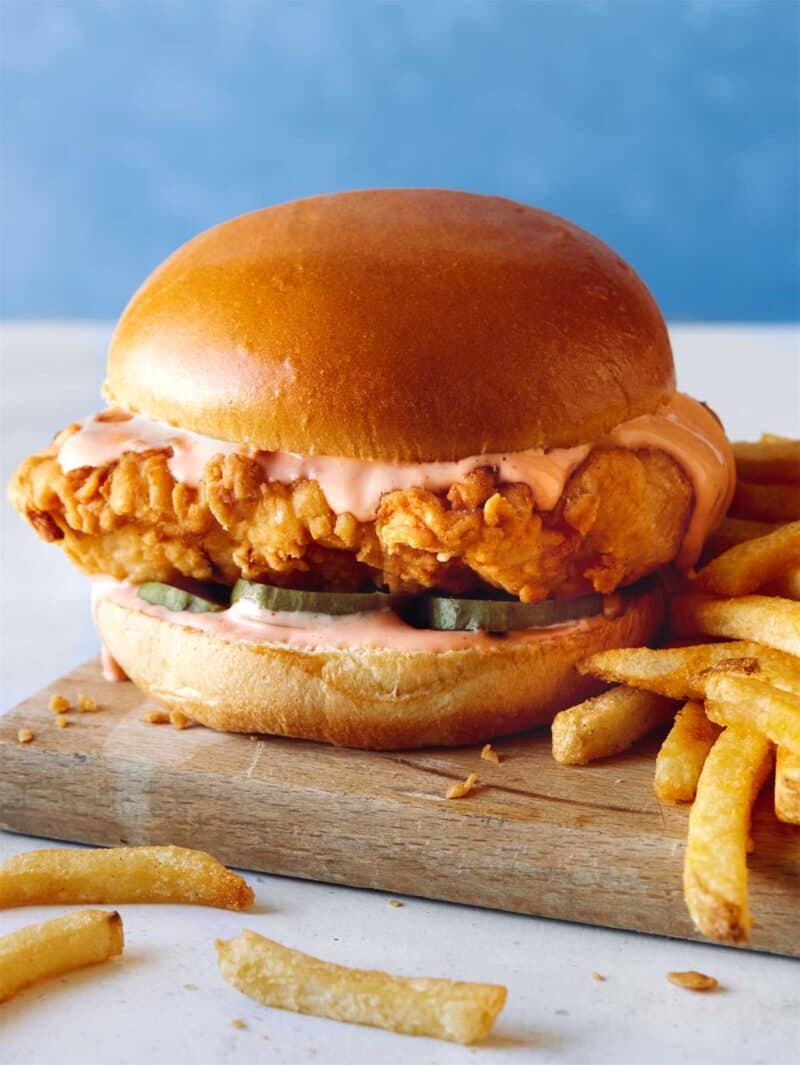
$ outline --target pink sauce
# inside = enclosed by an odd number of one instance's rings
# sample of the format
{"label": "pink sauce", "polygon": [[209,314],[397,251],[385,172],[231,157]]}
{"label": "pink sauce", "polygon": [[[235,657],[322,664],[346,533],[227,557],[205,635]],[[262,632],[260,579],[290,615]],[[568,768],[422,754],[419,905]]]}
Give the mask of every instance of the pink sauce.
{"label": "pink sauce", "polygon": [[446,631],[414,629],[389,609],[341,616],[296,612],[265,611],[243,599],[223,612],[202,614],[169,611],[140,599],[133,584],[103,577],[92,579],[93,613],[101,600],[109,600],[122,606],[176,625],[204,632],[213,637],[231,642],[244,642],[264,646],[277,645],[307,651],[330,649],[363,648],[378,648],[412,652],[436,653],[466,649],[487,649],[510,644],[523,644],[588,628],[601,622],[603,615],[545,628],[514,631],[503,637],[494,637],[482,632]]}
{"label": "pink sauce", "polygon": [[[503,482],[527,484],[541,510],[553,509],[563,493],[567,480],[593,449],[588,443],[571,448],[476,455],[458,461],[395,464],[325,456],[302,456],[284,452],[252,452],[242,446],[193,433],[139,416],[121,412],[90,415],[60,449],[59,460],[63,472],[108,464],[127,451],[140,452],[157,449],[172,449],[167,463],[175,480],[194,486],[200,484],[206,464],[216,455],[242,452],[255,456],[267,480],[290,483],[303,479],[316,479],[334,513],[352,513],[360,522],[373,519],[382,496],[392,490],[416,487],[442,492],[477,468],[493,467]],[[694,507],[677,563],[686,569],[696,562],[705,536],[722,519],[732,496],[735,476],[732,450],[719,423],[699,402],[678,393],[658,413],[624,421],[593,446],[660,449],[670,454],[686,472],[694,488]]]}

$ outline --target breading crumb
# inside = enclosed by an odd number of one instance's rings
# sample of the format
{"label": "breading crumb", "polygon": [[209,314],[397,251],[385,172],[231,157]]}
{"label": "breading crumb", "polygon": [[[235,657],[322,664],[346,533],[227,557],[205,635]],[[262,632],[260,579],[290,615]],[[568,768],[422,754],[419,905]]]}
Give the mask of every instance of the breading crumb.
{"label": "breading crumb", "polygon": [[474,773],[470,773],[465,781],[458,781],[449,787],[445,797],[449,800],[462,798],[468,796],[475,787],[478,781],[478,776]]}
{"label": "breading crumb", "polygon": [[86,713],[91,713],[100,710],[94,698],[88,695],[81,693],[78,697],[77,703],[78,711]]}
{"label": "breading crumb", "polygon": [[683,972],[668,972],[667,979],[673,984],[688,990],[700,992],[705,992],[713,990],[718,987],[718,982],[716,978],[696,971],[687,971]]}
{"label": "breading crumb", "polygon": [[592,971],[591,976],[594,981],[601,982],[605,981],[606,977],[602,974],[596,971]]}
{"label": "breading crumb", "polygon": [[68,727],[70,723],[68,717],[64,714],[58,714],[55,722],[56,726],[62,729]]}
{"label": "breading crumb", "polygon": [[397,908],[402,907],[404,904],[400,901],[396,899],[388,899],[388,905]]}
{"label": "breading crumb", "polygon": [[179,730],[185,729],[190,724],[190,719],[185,714],[180,711],[175,710],[170,712],[169,719],[174,727]]}
{"label": "breading crumb", "polygon": [[231,1023],[234,1028],[242,1030],[247,1028],[247,1024],[242,1018],[236,1018]]}
{"label": "breading crumb", "polygon": [[152,724],[170,724],[170,715],[165,711],[153,710],[143,715],[140,719],[142,722]]}
{"label": "breading crumb", "polygon": [[18,729],[17,735],[18,743],[25,744],[32,742],[35,737],[34,733],[29,729],[25,728]]}
{"label": "breading crumb", "polygon": [[49,702],[49,709],[55,713],[62,713],[71,709],[70,700],[61,694],[56,693],[51,696]]}
{"label": "breading crumb", "polygon": [[499,764],[501,760],[500,756],[490,743],[486,743],[483,747],[480,754],[481,759]]}

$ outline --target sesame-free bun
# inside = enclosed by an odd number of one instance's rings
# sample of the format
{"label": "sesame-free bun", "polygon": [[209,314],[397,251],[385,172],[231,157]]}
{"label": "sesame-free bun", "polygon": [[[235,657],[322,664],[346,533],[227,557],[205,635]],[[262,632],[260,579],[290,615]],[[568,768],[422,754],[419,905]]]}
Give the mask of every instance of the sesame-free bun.
{"label": "sesame-free bun", "polygon": [[648,643],[664,621],[662,588],[651,583],[648,588],[627,594],[624,612],[612,620],[601,615],[569,628],[558,628],[530,643],[498,640],[496,648],[434,652],[363,648],[298,650],[281,645],[233,642],[104,598],[98,602],[94,617],[106,648],[140,689],[169,710],[179,710],[200,723],[221,731],[275,734],[367,749],[395,749],[466,744],[547,724],[557,711],[598,691],[602,686],[594,678],[579,676],[574,665],[595,651]]}
{"label": "sesame-free bun", "polygon": [[202,233],[179,249],[150,276],[125,309],[111,344],[105,394],[111,403],[197,432],[263,449],[388,461],[452,460],[480,453],[569,446],[594,440],[622,420],[653,411],[674,392],[673,362],[664,321],[647,288],[631,268],[604,243],[561,217],[502,198],[431,189],[397,189],[340,193],[301,200],[247,214]]}

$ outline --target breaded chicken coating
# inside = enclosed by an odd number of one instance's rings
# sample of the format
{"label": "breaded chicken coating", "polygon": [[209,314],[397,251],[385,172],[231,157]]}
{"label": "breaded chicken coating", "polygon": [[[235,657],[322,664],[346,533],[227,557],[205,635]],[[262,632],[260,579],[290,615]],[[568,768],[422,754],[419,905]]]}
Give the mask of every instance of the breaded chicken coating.
{"label": "breaded chicken coating", "polygon": [[370,584],[412,593],[433,587],[455,595],[499,588],[529,603],[554,595],[574,595],[593,589],[605,593],[632,582],[674,559],[690,516],[694,491],[681,469],[666,453],[655,450],[596,449],[573,473],[555,510],[539,511],[527,485],[501,483],[492,468],[477,469],[444,494],[418,488],[391,491],[382,497],[374,521],[359,521],[350,514],[334,514],[317,482],[302,479],[292,484],[265,481],[261,465],[247,454],[219,455],[208,463],[198,487],[176,482],[168,467],[169,450],[126,454],[107,465],[62,472],[57,458],[60,445],[78,426],[70,426],[50,446],[22,462],[9,488],[12,502],[45,540],[58,542],[80,570],[140,583],[147,580],[172,581],[181,576],[230,584],[240,577],[293,587],[353,590]]}

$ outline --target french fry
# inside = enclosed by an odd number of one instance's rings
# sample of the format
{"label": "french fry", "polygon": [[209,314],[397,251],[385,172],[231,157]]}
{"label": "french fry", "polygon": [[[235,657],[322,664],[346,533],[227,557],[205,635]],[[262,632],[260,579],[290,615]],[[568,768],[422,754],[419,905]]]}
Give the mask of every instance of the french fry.
{"label": "french fry", "polygon": [[787,522],[800,520],[800,485],[788,484],[755,484],[739,479],[729,513],[732,517],[771,522]]}
{"label": "french fry", "polygon": [[701,699],[705,696],[707,674],[710,669],[730,663],[732,667],[746,669],[754,663],[758,666],[754,675],[782,689],[800,695],[800,662],[793,656],[751,641],[733,641],[728,643],[700,644],[654,650],[649,648],[624,648],[600,652],[585,660],[579,667],[581,672],[596,676],[607,682],[620,683],[654,692],[675,699]]}
{"label": "french fry", "polygon": [[561,764],[585,765],[600,758],[609,757],[626,749],[644,735],[668,723],[675,713],[675,706],[671,701],[655,694],[623,686],[619,686],[558,713],[552,723],[552,751],[554,759]]}
{"label": "french fry", "polygon": [[40,980],[76,969],[105,961],[122,952],[124,945],[123,924],[118,913],[98,910],[83,910],[41,923],[27,926],[0,939],[0,1003],[19,991]]}
{"label": "french fry", "polygon": [[758,443],[738,442],[733,444],[737,475],[744,481],[761,484],[782,483],[800,483],[800,441],[780,438],[767,439],[763,437]]}
{"label": "french fry", "polygon": [[734,676],[730,674],[716,675],[712,673],[708,678],[706,689],[706,712],[709,719],[720,725],[756,729],[775,743],[786,747],[795,754],[800,754],[800,696],[779,690],[752,678]]}
{"label": "french fry", "polygon": [[800,566],[800,521],[781,526],[773,532],[730,548],[707,565],[697,576],[697,587],[705,593],[727,596],[741,596],[754,592],[763,585],[780,577],[794,566]]}
{"label": "french fry", "polygon": [[790,568],[786,573],[762,587],[759,593],[800,601],[800,566]]}
{"label": "french fry", "polygon": [[30,905],[87,903],[115,904],[136,902],[189,903],[235,910],[247,909],[253,903],[253,892],[246,882],[205,852],[170,846],[146,846],[100,849],[55,849],[23,852],[7,860],[0,868],[0,908]]}
{"label": "french fry", "polygon": [[750,520],[726,517],[708,538],[703,548],[703,560],[707,561],[736,545],[772,532],[781,525],[775,523],[751,521]]}
{"label": "french fry", "polygon": [[690,816],[684,867],[684,895],[693,922],[702,934],[724,943],[744,943],[748,941],[752,923],[748,902],[746,854],[752,808],[759,791],[769,774],[772,764],[772,747],[768,739],[753,730],[727,728],[714,744],[703,766]]}
{"label": "french fry", "polygon": [[246,929],[233,939],[216,942],[218,963],[223,979],[242,993],[264,1005],[330,1019],[469,1044],[477,1042],[488,1034],[507,997],[506,988],[498,985],[471,983],[442,979],[404,978],[377,971],[353,969],[320,960],[284,946]]}
{"label": "french fry", "polygon": [[779,820],[791,824],[800,825],[800,756],[784,747],[778,746],[776,754],[775,790],[775,813]]}
{"label": "french fry", "polygon": [[672,603],[671,622],[676,635],[702,634],[756,641],[800,657],[800,603],[772,596],[755,595],[732,598],[715,599],[692,595],[683,595],[675,598]]}
{"label": "french fry", "polygon": [[673,726],[661,747],[656,758],[654,785],[655,794],[660,800],[675,803],[690,802],[694,799],[698,782],[706,757],[721,731],[720,727],[707,719],[702,702],[690,699],[677,714]]}

